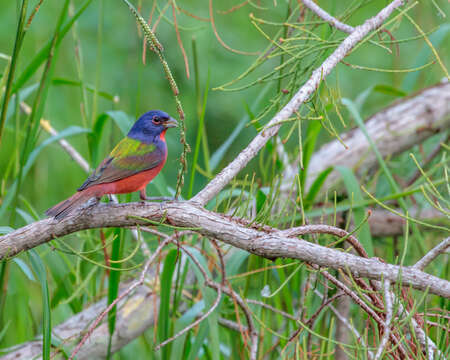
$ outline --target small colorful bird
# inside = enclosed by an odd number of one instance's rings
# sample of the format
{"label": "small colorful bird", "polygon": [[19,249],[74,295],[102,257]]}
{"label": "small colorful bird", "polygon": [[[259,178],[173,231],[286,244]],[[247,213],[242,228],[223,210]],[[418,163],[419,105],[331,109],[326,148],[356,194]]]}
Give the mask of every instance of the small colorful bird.
{"label": "small colorful bird", "polygon": [[100,198],[104,195],[129,193],[139,191],[141,200],[147,200],[145,186],[162,170],[167,158],[167,147],[165,139],[165,134],[167,129],[178,125],[177,121],[164,112],[157,110],[153,110],[144,114],[138,119],[124,139],[119,142],[109,155],[86,180],[72,197],[65,200],[46,211],[46,215],[59,219],[64,218],[92,197]]}

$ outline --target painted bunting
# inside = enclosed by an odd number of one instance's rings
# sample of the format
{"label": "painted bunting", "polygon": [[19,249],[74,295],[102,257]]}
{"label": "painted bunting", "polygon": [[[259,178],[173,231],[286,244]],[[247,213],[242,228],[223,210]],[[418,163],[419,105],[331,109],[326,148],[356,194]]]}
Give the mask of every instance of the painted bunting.
{"label": "painted bunting", "polygon": [[165,112],[157,110],[152,110],[141,116],[135,123],[125,138],[119,142],[109,155],[85,181],[73,196],[63,201],[46,211],[46,215],[52,216],[56,219],[62,219],[80,206],[92,197],[100,198],[107,194],[121,194],[139,191],[141,200],[147,200],[145,186],[162,170],[167,158],[167,147],[165,139],[166,130],[179,124]]}

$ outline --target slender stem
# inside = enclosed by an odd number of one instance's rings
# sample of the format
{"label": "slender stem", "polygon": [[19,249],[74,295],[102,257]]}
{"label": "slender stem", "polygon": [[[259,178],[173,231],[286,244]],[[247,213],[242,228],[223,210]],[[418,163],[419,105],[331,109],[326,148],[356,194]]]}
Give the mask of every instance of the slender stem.
{"label": "slender stem", "polygon": [[6,87],[4,95],[2,108],[0,116],[0,142],[1,144],[2,135],[6,118],[7,111],[11,94],[12,85],[16,68],[17,61],[22,44],[25,33],[24,29],[26,13],[27,11],[28,0],[23,0],[22,3],[16,34],[16,36],[13,53],[11,60],[8,76]]}

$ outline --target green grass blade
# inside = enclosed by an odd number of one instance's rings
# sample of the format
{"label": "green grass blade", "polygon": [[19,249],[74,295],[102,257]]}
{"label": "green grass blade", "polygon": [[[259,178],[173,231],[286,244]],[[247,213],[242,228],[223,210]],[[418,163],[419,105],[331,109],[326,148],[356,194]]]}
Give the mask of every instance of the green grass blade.
{"label": "green grass blade", "polygon": [[[212,349],[211,356],[213,360],[220,360],[220,346],[219,335],[218,314],[220,310],[220,302],[216,309],[208,316],[207,321],[202,323],[209,323],[209,344],[208,348]],[[199,281],[199,286],[204,298],[205,304],[205,308],[209,309],[217,299],[217,292],[207,287],[203,283],[204,281],[202,273],[200,271],[189,257],[189,261],[193,264],[193,269],[196,276]],[[210,278],[212,276],[208,270],[208,264],[206,260],[198,250],[194,248],[188,247],[188,249],[197,260],[202,266],[205,271]],[[192,354],[190,354],[190,358],[192,358]]]}
{"label": "green grass blade", "polygon": [[4,310],[6,302],[7,292],[4,290],[7,289],[8,277],[9,263],[6,259],[0,262],[0,290],[1,288],[0,295],[0,326],[3,326],[4,318],[3,319],[4,314]]}
{"label": "green grass blade", "polygon": [[28,0],[22,0],[22,4],[16,34],[16,36],[13,53],[10,64],[6,86],[4,93],[3,103],[0,115],[0,144],[6,117],[7,111],[10,97],[13,92],[12,90],[12,86],[16,67],[19,54],[22,44],[25,32],[24,31],[26,12],[27,12]]}
{"label": "green grass blade", "polygon": [[[76,87],[83,88],[83,87],[88,91],[92,93],[96,92],[95,91],[95,87],[94,86],[90,84],[86,84],[80,81],[63,78],[55,78],[53,79],[52,80],[52,84],[56,86],[63,86],[63,85]],[[103,98],[110,101],[115,103],[118,100],[117,95],[114,95],[105,91],[97,91],[98,95]]]}
{"label": "green grass blade", "polygon": [[[176,321],[175,325],[174,332],[177,333],[183,329],[188,326],[199,316],[201,316],[202,311],[204,311],[204,305],[205,307],[204,301],[197,302],[189,309]],[[174,360],[182,359],[183,357],[184,350],[183,346],[185,342],[188,335],[187,332],[176,339],[173,346],[171,355],[171,359]]]}
{"label": "green grass blade", "polygon": [[[241,132],[246,126],[250,119],[248,115],[245,115],[224,143],[213,153],[211,157],[210,162],[211,171],[214,171],[229,149],[232,144],[241,133]],[[259,94],[254,103],[253,108],[257,108],[267,94],[271,88],[271,84],[267,84],[262,90]]]}
{"label": "green grass blade", "polygon": [[17,98],[19,99],[19,105],[21,101],[25,101],[38,87],[39,85],[40,84],[36,83],[22,89],[18,92],[18,97],[16,93],[14,94],[10,101],[11,105],[8,109],[6,117],[6,121],[5,124],[9,123],[8,122],[8,119],[16,112],[17,106],[18,105],[16,102]]}
{"label": "green grass blade", "polygon": [[207,101],[209,88],[209,79],[210,77],[208,72],[208,75],[203,98],[203,103],[201,113],[199,119],[198,128],[195,146],[193,159],[191,167],[191,174],[188,193],[187,199],[191,199],[193,188],[195,177],[196,166],[198,161],[198,157],[201,143],[203,134],[204,122]]}
{"label": "green grass blade", "polygon": [[51,318],[50,299],[48,287],[47,276],[46,269],[42,260],[35,250],[31,248],[27,254],[32,267],[41,285],[42,292],[43,314],[43,351],[42,356],[44,360],[50,360],[51,341],[51,333],[52,329],[51,324]]}
{"label": "green grass blade", "polygon": [[[434,47],[438,48],[447,37],[450,30],[450,23],[445,23],[430,36],[429,37],[430,42],[432,43]],[[404,91],[410,91],[414,88],[417,81],[422,72],[411,72],[406,75],[401,86]],[[419,53],[414,63],[413,67],[418,67],[426,63],[432,52],[431,48],[424,42],[423,49]]]}
{"label": "green grass blade", "polygon": [[90,151],[91,161],[94,166],[99,162],[98,160],[100,148],[100,144],[102,137],[103,131],[106,123],[109,118],[109,114],[103,113],[98,116],[93,125],[92,131],[88,137],[88,146]]}
{"label": "green grass blade", "polygon": [[[42,144],[37,147],[33,150],[28,158],[27,162],[23,168],[22,176],[25,177],[31,168],[41,151],[47,146],[63,138],[66,138],[75,135],[83,133],[87,133],[90,131],[76,126],[72,126],[60,132],[56,135],[49,138],[42,142]],[[10,187],[6,195],[3,199],[2,204],[0,208],[0,218],[2,218],[10,204],[16,191],[17,185],[17,180]]]}
{"label": "green grass blade", "polygon": [[135,121],[133,117],[122,111],[109,111],[105,113],[112,118],[121,131],[123,135],[126,135]]}
{"label": "green grass blade", "polygon": [[302,188],[303,193],[309,162],[311,157],[315,149],[316,144],[318,136],[320,132],[321,128],[320,122],[316,121],[308,121],[308,126],[306,140],[304,143],[303,154],[303,161],[304,169],[300,171],[300,181]]}
{"label": "green grass blade", "polygon": [[[356,107],[352,101],[344,98],[342,102],[348,109],[354,118],[358,126],[366,138],[370,146],[376,157],[380,167],[387,179],[393,193],[400,193],[401,191],[386,163],[383,158],[376,145],[371,138],[367,131],[366,127],[362,118]],[[406,214],[408,208],[406,203],[403,198],[398,198],[399,205],[400,205]]]}
{"label": "green grass blade", "polygon": [[[167,254],[164,263],[163,271],[161,277],[160,312],[159,310],[158,327],[158,332],[159,342],[162,342],[168,338],[171,319],[170,314],[171,293],[172,287],[172,280],[178,256],[178,250],[174,249]],[[161,349],[161,358],[164,360],[170,359],[170,355],[171,343]]]}
{"label": "green grass blade", "polygon": [[208,335],[209,327],[208,322],[203,321],[199,326],[199,330],[195,338],[195,340],[191,348],[190,349],[188,360],[194,360],[199,359],[199,353]]}
{"label": "green grass blade", "polygon": [[316,178],[311,186],[307,195],[305,199],[305,202],[307,206],[307,208],[311,207],[314,203],[316,197],[329,174],[333,171],[333,167],[329,167],[320,173]]}
{"label": "green grass blade", "polygon": [[[358,233],[357,237],[366,251],[370,257],[374,256],[373,244],[370,229],[367,221],[363,223],[366,217],[365,207],[359,207],[357,208],[353,208],[355,226],[362,224]],[[353,200],[358,203],[364,200],[361,192],[359,184],[356,178],[351,169],[341,166],[334,167],[340,172],[346,188],[348,196],[351,198],[353,193]]]}
{"label": "green grass blade", "polygon": [[[17,257],[15,257],[14,259],[13,257],[13,262],[17,264],[17,265],[22,271],[25,275],[30,281],[36,281],[36,280],[31,270],[25,262],[21,259]],[[1,279],[1,275],[0,274],[0,279]],[[1,283],[1,281],[0,280],[0,285]]]}
{"label": "green grass blade", "polygon": [[[116,261],[121,258],[122,246],[123,243],[122,238],[124,233],[123,229],[118,228],[114,230],[114,235],[115,237],[112,244],[112,248],[110,260],[112,261],[110,267],[120,269],[121,267],[121,263]],[[110,304],[117,298],[119,289],[121,271],[117,270],[111,270],[109,275],[108,288],[108,305]],[[117,306],[114,306],[108,314],[108,319],[109,339],[108,348],[107,359],[109,359],[111,355],[111,351],[112,337],[115,330],[116,318]]]}
{"label": "green grass blade", "polygon": [[[27,159],[37,140],[37,133],[39,128],[39,124],[45,105],[49,87],[49,80],[52,76],[55,61],[59,48],[57,41],[58,40],[62,24],[66,16],[69,4],[69,0],[66,0],[63,5],[54,31],[50,47],[47,55],[47,59],[46,63],[33,104],[32,109],[27,121],[25,139],[23,143],[20,159],[20,166],[17,178],[17,185],[14,203],[17,204],[19,194],[21,189],[23,165],[26,163]],[[12,212],[11,217],[11,223],[15,224],[15,212]]]}
{"label": "green grass blade", "polygon": [[[44,62],[47,58],[49,52],[52,45],[52,40],[49,40],[46,44],[34,57],[18,78],[14,84],[12,90],[13,93],[17,92],[36,72],[38,69]],[[92,1],[93,0],[87,0],[67,23],[67,24],[63,26],[56,41],[56,46],[59,46],[60,43],[76,21],[83,13],[85,11]]]}

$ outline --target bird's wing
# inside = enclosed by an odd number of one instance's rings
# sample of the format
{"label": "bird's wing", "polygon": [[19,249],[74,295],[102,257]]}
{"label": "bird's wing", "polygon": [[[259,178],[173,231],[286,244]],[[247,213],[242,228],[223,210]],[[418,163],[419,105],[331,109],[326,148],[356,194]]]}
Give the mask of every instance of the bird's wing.
{"label": "bird's wing", "polygon": [[158,148],[155,144],[148,144],[126,137],[120,142],[116,146],[109,155],[86,180],[78,190],[78,192],[94,185],[113,182],[129,177],[143,171],[157,167],[164,159],[164,155],[163,150]]}

